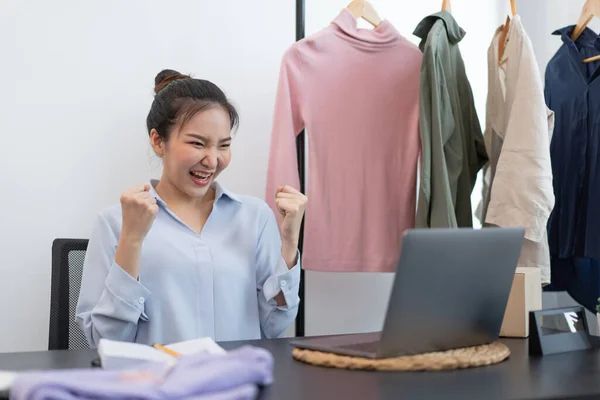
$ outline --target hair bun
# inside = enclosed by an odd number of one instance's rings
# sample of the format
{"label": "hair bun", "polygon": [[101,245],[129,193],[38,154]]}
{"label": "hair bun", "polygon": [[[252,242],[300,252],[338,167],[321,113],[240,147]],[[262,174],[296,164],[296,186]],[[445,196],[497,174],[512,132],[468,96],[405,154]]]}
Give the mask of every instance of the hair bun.
{"label": "hair bun", "polygon": [[172,82],[177,80],[191,78],[191,76],[182,74],[177,71],[169,69],[165,69],[158,73],[155,78],[155,86],[154,91],[156,95],[169,84]]}

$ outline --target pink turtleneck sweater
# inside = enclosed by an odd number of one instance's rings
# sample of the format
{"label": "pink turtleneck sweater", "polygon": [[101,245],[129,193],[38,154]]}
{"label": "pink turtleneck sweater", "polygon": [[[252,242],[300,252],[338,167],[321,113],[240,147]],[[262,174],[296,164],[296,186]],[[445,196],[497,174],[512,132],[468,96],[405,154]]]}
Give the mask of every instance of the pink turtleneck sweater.
{"label": "pink turtleneck sweater", "polygon": [[375,29],[358,29],[356,18],[344,8],[330,26],[291,46],[283,57],[276,100],[268,169],[266,200],[277,215],[274,199],[277,187],[287,184],[299,189],[299,181],[295,142],[296,136],[305,128],[309,143],[306,195],[309,199],[305,218],[303,268],[311,270],[349,272],[395,272],[402,235],[405,229],[414,228],[417,160],[420,146],[418,130],[419,79],[422,54],[416,46],[400,35],[390,22],[385,20]]}

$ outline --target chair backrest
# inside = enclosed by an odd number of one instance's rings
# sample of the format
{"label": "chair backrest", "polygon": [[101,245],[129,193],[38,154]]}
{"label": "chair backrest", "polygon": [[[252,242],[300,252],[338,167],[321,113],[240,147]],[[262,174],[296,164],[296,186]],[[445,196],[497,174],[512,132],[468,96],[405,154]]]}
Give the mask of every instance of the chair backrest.
{"label": "chair backrest", "polygon": [[51,306],[50,311],[49,338],[48,350],[84,349],[89,348],[85,335],[75,320],[75,312],[80,291],[84,260],[88,244],[88,239],[55,239],[52,248]]}

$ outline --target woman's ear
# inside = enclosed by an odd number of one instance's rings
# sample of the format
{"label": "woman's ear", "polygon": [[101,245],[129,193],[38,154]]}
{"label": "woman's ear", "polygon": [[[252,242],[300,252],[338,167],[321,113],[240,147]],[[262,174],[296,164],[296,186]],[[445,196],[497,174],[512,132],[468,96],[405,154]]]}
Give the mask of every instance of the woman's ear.
{"label": "woman's ear", "polygon": [[163,140],[160,136],[156,129],[153,128],[150,133],[150,143],[154,151],[158,156],[162,158],[164,155],[164,150],[165,144]]}

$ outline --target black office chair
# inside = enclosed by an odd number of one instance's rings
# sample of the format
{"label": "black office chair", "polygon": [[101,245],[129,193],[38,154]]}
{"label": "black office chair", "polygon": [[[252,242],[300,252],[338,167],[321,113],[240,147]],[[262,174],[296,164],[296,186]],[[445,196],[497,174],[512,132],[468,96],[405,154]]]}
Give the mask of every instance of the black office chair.
{"label": "black office chair", "polygon": [[50,313],[49,336],[48,350],[85,349],[89,348],[85,335],[75,320],[75,312],[80,290],[84,261],[88,243],[88,239],[55,239],[52,248],[51,306]]}

